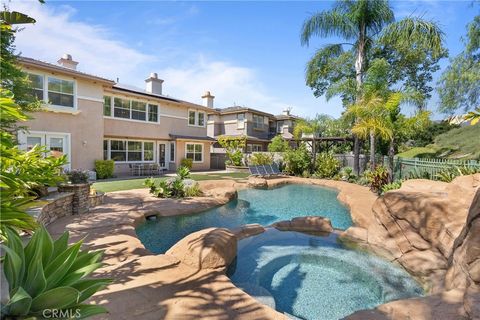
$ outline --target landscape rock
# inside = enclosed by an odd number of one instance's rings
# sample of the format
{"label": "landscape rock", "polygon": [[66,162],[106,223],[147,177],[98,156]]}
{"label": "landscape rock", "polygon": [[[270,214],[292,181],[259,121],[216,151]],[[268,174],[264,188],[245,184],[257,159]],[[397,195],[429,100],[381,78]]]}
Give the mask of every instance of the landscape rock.
{"label": "landscape rock", "polygon": [[265,228],[259,224],[247,224],[240,227],[230,230],[234,233],[238,240],[239,240],[253,236],[265,232]]}
{"label": "landscape rock", "polygon": [[272,226],[280,230],[285,231],[290,230],[288,231],[311,232],[332,232],[333,230],[330,219],[324,217],[316,216],[308,216],[304,217],[296,217],[289,221],[282,221],[274,223]]}
{"label": "landscape rock", "polygon": [[266,179],[260,178],[261,177],[250,176],[248,179],[248,186],[252,188],[260,188],[260,189],[269,187],[268,186],[268,183]]}
{"label": "landscape rock", "polygon": [[222,228],[208,228],[188,235],[179,241],[166,252],[167,255],[174,256],[182,262],[196,269],[226,269],[236,256],[237,250],[237,238],[230,230]]}

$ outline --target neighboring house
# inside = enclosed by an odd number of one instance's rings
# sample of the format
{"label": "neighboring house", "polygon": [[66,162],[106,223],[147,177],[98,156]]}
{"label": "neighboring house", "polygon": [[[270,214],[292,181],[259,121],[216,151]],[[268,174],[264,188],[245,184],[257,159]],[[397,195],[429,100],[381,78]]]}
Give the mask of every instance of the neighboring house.
{"label": "neighboring house", "polygon": [[[207,128],[208,136],[217,139],[221,136],[236,137],[246,136],[246,153],[262,151],[267,151],[267,147],[273,137],[277,135],[282,135],[285,139],[289,139],[293,138],[293,130],[296,121],[300,118],[290,114],[290,109],[284,110],[282,115],[274,115],[258,110],[250,108],[237,106],[220,109],[215,109],[216,113],[214,112],[209,113],[207,124]],[[225,151],[217,142],[212,147],[212,153],[224,153]]]}
{"label": "neighboring house", "polygon": [[28,149],[37,144],[43,145],[55,155],[66,154],[69,160],[69,169],[94,169],[94,160],[103,159],[115,160],[115,173],[127,173],[132,163],[157,163],[162,168],[173,170],[178,166],[183,158],[193,159],[193,170],[206,170],[210,168],[210,146],[215,140],[207,135],[207,115],[214,110],[208,104],[214,101],[204,95],[204,106],[163,95],[162,88],[163,81],[154,72],[146,80],[146,90],[119,84],[111,80],[76,71],[77,62],[69,55],[64,55],[56,65],[28,58],[18,58],[23,70],[28,73],[32,83],[34,92],[39,100],[45,101],[44,109],[33,114],[33,119],[24,124],[30,129],[25,132],[19,132],[18,139],[21,148]]}

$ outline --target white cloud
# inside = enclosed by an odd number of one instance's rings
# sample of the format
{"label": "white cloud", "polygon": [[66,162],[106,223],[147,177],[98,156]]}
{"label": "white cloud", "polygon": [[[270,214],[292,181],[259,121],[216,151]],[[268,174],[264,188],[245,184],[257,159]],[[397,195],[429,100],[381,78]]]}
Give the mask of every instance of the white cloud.
{"label": "white cloud", "polygon": [[165,79],[164,88],[164,92],[180,98],[199,103],[201,101],[200,96],[208,89],[215,97],[215,105],[218,107],[229,107],[235,104],[263,110],[271,112],[279,112],[284,105],[274,97],[266,93],[266,90],[261,82],[257,78],[255,70],[245,67],[237,66],[225,61],[210,61],[200,54],[192,61],[179,68],[166,68],[160,71],[159,75]]}
{"label": "white cloud", "polygon": [[50,62],[57,61],[62,54],[69,53],[73,56],[74,60],[79,61],[79,70],[102,76],[111,79],[115,77],[126,79],[141,66],[154,60],[154,57],[141,53],[123,42],[113,39],[107,29],[101,26],[72,21],[76,10],[69,6],[54,7],[46,5],[41,5],[37,2],[12,2],[9,6],[11,10],[23,12],[35,18],[37,22],[32,25],[26,25],[24,29],[17,34],[16,43],[17,49],[25,56]]}

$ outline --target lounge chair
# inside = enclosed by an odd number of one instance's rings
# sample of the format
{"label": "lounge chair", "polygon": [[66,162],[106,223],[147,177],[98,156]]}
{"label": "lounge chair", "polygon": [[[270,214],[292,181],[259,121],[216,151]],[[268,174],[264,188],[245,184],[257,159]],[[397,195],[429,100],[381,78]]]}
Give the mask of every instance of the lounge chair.
{"label": "lounge chair", "polygon": [[282,174],[279,169],[277,164],[274,163],[270,165],[265,165],[249,166],[249,169],[252,176],[268,177],[282,175]]}

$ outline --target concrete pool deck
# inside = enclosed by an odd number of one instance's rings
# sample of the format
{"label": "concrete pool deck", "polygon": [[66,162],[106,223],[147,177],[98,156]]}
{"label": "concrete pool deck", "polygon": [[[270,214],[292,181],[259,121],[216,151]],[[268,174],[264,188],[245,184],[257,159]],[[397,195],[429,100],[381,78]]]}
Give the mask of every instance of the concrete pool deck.
{"label": "concrete pool deck", "polygon": [[[204,181],[199,183],[207,196],[187,199],[157,199],[148,194],[148,189],[143,189],[108,193],[103,205],[96,207],[86,214],[61,218],[47,226],[53,237],[57,237],[66,230],[70,231],[72,241],[84,238],[84,247],[90,250],[105,250],[104,265],[95,275],[114,279],[113,283],[93,297],[91,301],[106,307],[111,313],[97,317],[101,319],[197,319],[201,318],[216,319],[288,319],[284,315],[260,303],[233,285],[224,273],[224,268],[199,267],[185,262],[177,256],[166,254],[155,255],[147,251],[136,235],[135,226],[144,221],[145,216],[154,215],[165,216],[198,212],[226,203],[236,195],[236,189],[248,187],[244,184],[222,179],[221,181]],[[378,221],[373,209],[378,197],[365,187],[340,181],[319,180],[296,178],[281,178],[266,181],[269,187],[289,183],[306,183],[335,188],[340,192],[338,198],[350,208],[353,220],[357,227],[350,228],[344,237],[379,245],[394,241]],[[398,310],[415,304],[423,313],[425,320],[433,317],[433,307],[423,300],[409,300],[407,304],[391,307],[385,311],[372,310],[358,315],[358,319],[367,316],[373,319],[402,319],[392,313],[403,316]],[[222,258],[222,250],[206,243],[225,242],[229,232],[223,232],[206,240],[202,238],[191,239],[187,247],[197,246],[193,254],[199,254],[198,260],[205,251]],[[237,238],[258,232],[258,228],[253,227],[233,231]],[[455,309],[461,299],[455,295]],[[437,304],[446,302],[442,299],[431,302]],[[392,252],[385,253],[391,256]]]}

